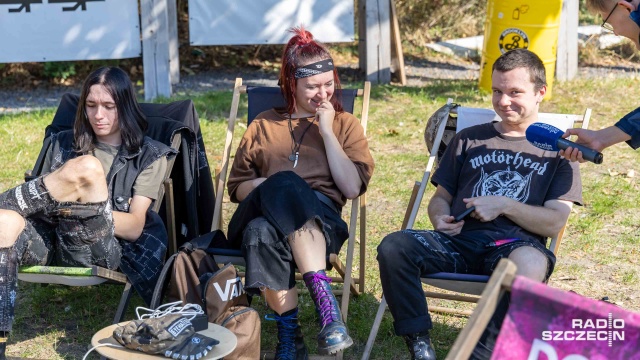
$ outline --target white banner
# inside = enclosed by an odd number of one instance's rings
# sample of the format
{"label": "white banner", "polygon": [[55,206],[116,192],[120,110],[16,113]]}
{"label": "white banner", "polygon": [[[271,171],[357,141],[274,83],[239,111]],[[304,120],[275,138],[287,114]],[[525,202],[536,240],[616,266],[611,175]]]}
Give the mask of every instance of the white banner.
{"label": "white banner", "polygon": [[320,41],[325,43],[338,42],[351,42],[355,40],[354,19],[354,0],[189,0],[189,33],[191,45],[238,45],[261,44],[282,44],[287,42],[292,35],[286,31],[292,27],[302,24]]}
{"label": "white banner", "polygon": [[130,0],[0,0],[0,63],[15,62],[37,62],[128,58],[141,56],[141,47],[138,8],[138,1]]}

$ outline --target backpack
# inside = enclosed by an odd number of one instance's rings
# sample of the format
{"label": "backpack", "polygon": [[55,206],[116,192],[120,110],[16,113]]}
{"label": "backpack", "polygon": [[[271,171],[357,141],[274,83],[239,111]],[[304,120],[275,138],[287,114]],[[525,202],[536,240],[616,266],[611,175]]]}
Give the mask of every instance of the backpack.
{"label": "backpack", "polygon": [[213,256],[207,252],[211,244],[227,240],[221,231],[217,230],[194,239],[182,245],[177,253],[171,256],[167,261],[162,271],[154,292],[151,307],[156,308],[160,303],[163,293],[167,288],[167,297],[169,302],[181,300],[183,304],[190,303],[201,305],[204,310],[209,322],[223,326],[233,332],[237,338],[237,346],[232,353],[224,357],[226,359],[251,360],[260,358],[260,337],[261,327],[259,314],[256,310],[250,307],[250,299],[244,291],[241,280],[233,264],[227,264],[220,270]]}
{"label": "backpack", "polygon": [[429,154],[433,148],[438,129],[442,121],[446,121],[446,123],[441,142],[438,149],[437,161],[439,162],[445,151],[447,146],[456,133],[457,117],[452,116],[451,110],[459,106],[459,105],[452,103],[448,103],[436,110],[430,117],[427,122],[424,133],[424,138]]}
{"label": "backpack", "polygon": [[224,359],[258,359],[260,355],[260,336],[261,332],[260,319],[258,312],[250,306],[249,299],[243,288],[241,279],[233,265],[229,262],[221,269],[213,273],[206,273],[200,277],[202,298],[207,316],[209,321],[220,325],[230,330],[236,335],[238,342],[236,349]]}

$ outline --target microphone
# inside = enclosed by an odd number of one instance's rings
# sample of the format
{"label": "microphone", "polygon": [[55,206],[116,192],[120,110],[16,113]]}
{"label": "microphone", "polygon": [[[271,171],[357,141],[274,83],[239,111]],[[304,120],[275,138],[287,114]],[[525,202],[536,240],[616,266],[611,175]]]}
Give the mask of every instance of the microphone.
{"label": "microphone", "polygon": [[557,151],[566,149],[569,147],[576,148],[582,152],[583,158],[596,164],[601,164],[603,161],[603,154],[594,150],[561,137],[565,133],[554,126],[543,123],[537,122],[530,125],[526,130],[526,139],[534,146],[544,150],[553,151]]}

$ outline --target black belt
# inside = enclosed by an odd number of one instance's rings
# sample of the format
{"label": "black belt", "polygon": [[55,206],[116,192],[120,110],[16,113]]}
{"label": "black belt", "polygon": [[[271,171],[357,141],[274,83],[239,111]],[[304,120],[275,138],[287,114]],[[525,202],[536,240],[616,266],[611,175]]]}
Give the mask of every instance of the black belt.
{"label": "black belt", "polygon": [[315,193],[318,199],[323,203],[328,206],[332,209],[337,213],[340,214],[341,212],[333,201],[328,197],[324,194],[316,190],[314,190]]}

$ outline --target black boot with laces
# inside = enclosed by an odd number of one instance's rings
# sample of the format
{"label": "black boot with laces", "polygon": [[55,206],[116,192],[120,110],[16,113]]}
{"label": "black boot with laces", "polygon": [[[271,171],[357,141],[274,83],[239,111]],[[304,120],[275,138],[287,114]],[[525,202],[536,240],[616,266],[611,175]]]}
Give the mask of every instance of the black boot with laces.
{"label": "black boot with laces", "polygon": [[308,353],[304,341],[300,326],[298,322],[298,308],[287,311],[281,315],[275,314],[271,314],[264,316],[268,320],[274,320],[277,322],[278,334],[278,342],[275,356],[275,360],[308,360]]}
{"label": "black boot with laces", "polygon": [[435,351],[431,343],[429,335],[427,331],[420,333],[416,334],[404,335],[403,337],[409,349],[411,355],[411,359],[420,360],[436,360],[436,356]]}

